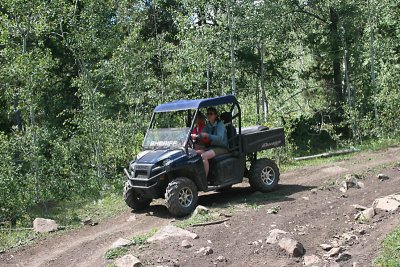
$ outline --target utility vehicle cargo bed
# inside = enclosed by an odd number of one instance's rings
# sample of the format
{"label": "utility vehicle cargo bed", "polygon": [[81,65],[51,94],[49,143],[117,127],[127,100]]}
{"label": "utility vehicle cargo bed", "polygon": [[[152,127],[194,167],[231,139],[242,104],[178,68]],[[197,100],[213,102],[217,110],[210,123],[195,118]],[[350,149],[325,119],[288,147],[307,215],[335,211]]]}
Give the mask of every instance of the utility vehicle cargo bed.
{"label": "utility vehicle cargo bed", "polygon": [[252,127],[251,131],[244,131],[241,136],[242,140],[243,153],[247,154],[259,151],[277,147],[284,146],[285,142],[284,130],[281,128],[269,129]]}

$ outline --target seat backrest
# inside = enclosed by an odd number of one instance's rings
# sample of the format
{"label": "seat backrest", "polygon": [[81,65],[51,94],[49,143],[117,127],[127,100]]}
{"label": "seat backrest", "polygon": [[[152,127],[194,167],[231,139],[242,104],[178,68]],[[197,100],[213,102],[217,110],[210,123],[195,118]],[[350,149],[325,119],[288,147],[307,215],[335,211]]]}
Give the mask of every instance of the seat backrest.
{"label": "seat backrest", "polygon": [[232,123],[232,114],[229,112],[224,112],[220,114],[220,115],[221,120],[223,121],[227,131],[228,143],[230,151],[235,150],[237,145],[237,133],[235,128]]}

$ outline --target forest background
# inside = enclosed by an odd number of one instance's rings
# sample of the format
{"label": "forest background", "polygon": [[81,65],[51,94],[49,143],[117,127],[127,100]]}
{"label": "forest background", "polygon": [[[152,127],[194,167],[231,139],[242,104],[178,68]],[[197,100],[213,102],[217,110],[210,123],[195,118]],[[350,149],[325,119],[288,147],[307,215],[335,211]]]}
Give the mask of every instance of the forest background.
{"label": "forest background", "polygon": [[281,159],[359,144],[369,140],[398,137],[400,130],[400,2],[396,0],[327,0],[225,1],[207,0],[157,0],[153,1],[103,0],[1,0],[0,8],[0,221],[10,221],[14,224],[28,215],[33,206],[77,197],[98,197],[109,191],[120,192],[125,179],[122,170],[139,150],[153,108],[159,103],[181,99],[203,98],[229,94],[235,94],[242,105],[244,125],[267,124],[272,127],[284,127],[288,145],[277,153]]}

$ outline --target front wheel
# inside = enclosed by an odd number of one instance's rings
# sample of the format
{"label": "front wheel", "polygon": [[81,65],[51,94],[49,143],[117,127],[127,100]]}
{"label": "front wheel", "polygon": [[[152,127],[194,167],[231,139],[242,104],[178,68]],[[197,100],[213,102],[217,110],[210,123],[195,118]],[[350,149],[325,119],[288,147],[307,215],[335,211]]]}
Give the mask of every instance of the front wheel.
{"label": "front wheel", "polygon": [[136,211],[138,211],[146,208],[149,207],[150,203],[151,203],[152,199],[143,197],[142,195],[137,192],[133,188],[129,186],[128,181],[125,185],[123,194],[126,204],[131,208]]}
{"label": "front wheel", "polygon": [[197,188],[193,181],[185,177],[180,177],[175,179],[169,183],[166,189],[165,197],[166,201],[166,205],[170,213],[176,216],[184,216],[189,214],[193,211],[197,204],[198,198],[198,193]]}
{"label": "front wheel", "polygon": [[278,184],[280,175],[279,170],[275,162],[269,159],[263,158],[265,159],[259,159],[252,163],[249,180],[250,186],[254,189],[258,191],[265,192],[269,192],[275,189]]}

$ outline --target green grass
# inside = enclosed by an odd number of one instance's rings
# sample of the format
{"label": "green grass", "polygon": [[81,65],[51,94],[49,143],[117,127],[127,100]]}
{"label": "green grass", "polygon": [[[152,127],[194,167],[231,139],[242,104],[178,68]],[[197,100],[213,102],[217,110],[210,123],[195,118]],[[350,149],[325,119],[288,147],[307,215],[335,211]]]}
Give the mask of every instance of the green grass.
{"label": "green grass", "polygon": [[[282,164],[280,164],[280,168],[281,172],[287,171],[308,166],[317,166],[322,164],[340,161],[348,159],[352,157],[358,153],[365,151],[376,151],[381,149],[385,149],[391,147],[399,146],[400,142],[400,137],[395,138],[388,138],[372,139],[365,141],[361,144],[353,146],[359,150],[352,153],[323,158],[318,158],[306,160],[297,161],[291,160]],[[313,154],[319,154],[318,152]]]}
{"label": "green grass", "polygon": [[156,233],[158,229],[154,228],[149,231],[143,234],[134,236],[131,240],[131,242],[128,246],[120,247],[108,250],[105,255],[106,260],[112,260],[123,256],[129,251],[129,247],[133,245],[140,246],[147,244],[147,240]]}
{"label": "green grass", "polygon": [[332,157],[320,158],[311,159],[307,160],[295,161],[294,160],[280,165],[280,169],[281,173],[292,170],[309,166],[316,166],[328,163],[331,163],[348,159],[352,157],[357,153],[359,153],[359,150],[358,152],[354,152],[349,154],[333,156]]}
{"label": "green grass", "polygon": [[372,139],[367,141],[362,144],[357,146],[360,149],[364,151],[374,151],[386,148],[398,146],[400,143],[400,137],[396,137],[398,138],[388,138]]}
{"label": "green grass", "polygon": [[[55,220],[62,229],[74,229],[81,226],[81,221],[87,218],[91,218],[95,222],[115,215],[126,209],[126,205],[120,194],[109,194],[98,200],[73,200],[55,203],[47,203],[45,208],[41,206],[31,210],[30,214],[26,216],[23,220],[19,221],[16,228],[31,228],[34,218],[39,217],[51,219]],[[32,243],[41,238],[48,236],[59,234],[59,232],[44,234],[39,234],[35,233],[31,230],[8,230],[10,226],[0,228],[0,251],[5,251],[14,247]]]}
{"label": "green grass", "polygon": [[373,266],[380,267],[400,267],[400,227],[398,227],[398,228],[388,235],[383,242],[383,246],[379,256],[374,260],[373,265]]}
{"label": "green grass", "polygon": [[132,239],[132,244],[140,246],[146,244],[148,239],[154,235],[158,230],[157,228],[154,228],[147,232],[141,235],[134,236]]}
{"label": "green grass", "polygon": [[176,226],[184,229],[193,225],[203,223],[214,220],[216,217],[216,216],[210,213],[205,213],[207,214],[197,214],[188,218],[183,220],[176,224]]}
{"label": "green grass", "polygon": [[111,249],[106,252],[105,257],[108,260],[115,259],[125,255],[128,251],[128,248],[126,247],[120,247],[112,249]]}
{"label": "green grass", "polygon": [[121,195],[122,194],[109,194],[99,199],[76,199],[68,201],[52,204],[52,207],[45,209],[38,207],[31,212],[31,217],[41,217],[55,220],[59,225],[68,226],[75,226],[80,225],[81,221],[86,218],[90,218],[95,221],[110,217],[126,209],[126,205]]}
{"label": "green grass", "polygon": [[28,245],[29,244],[39,237],[39,234],[34,233],[32,230],[10,231],[7,229],[2,228],[2,231],[0,231],[0,251],[6,251],[6,250],[16,246]]}

